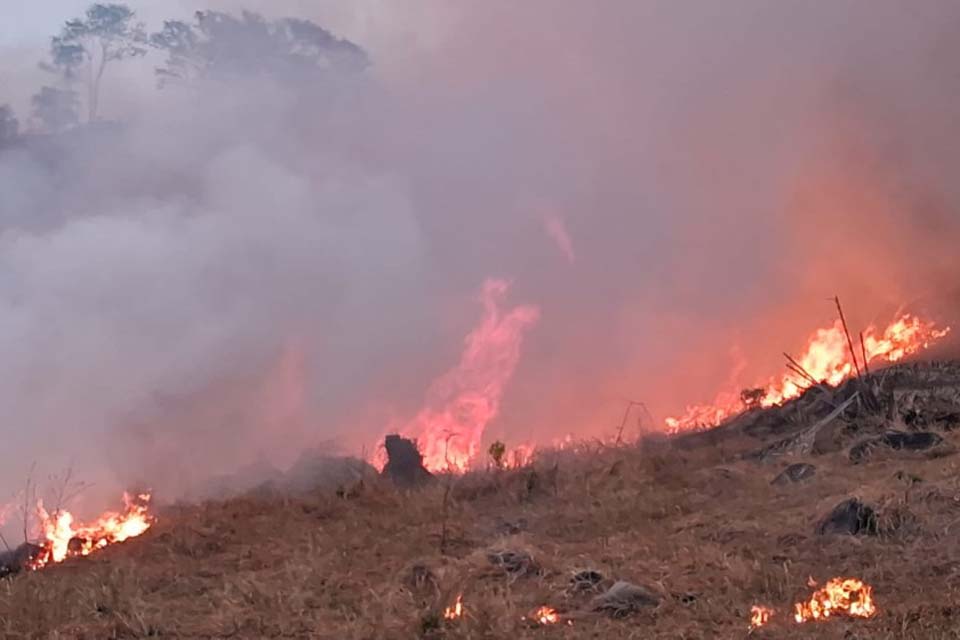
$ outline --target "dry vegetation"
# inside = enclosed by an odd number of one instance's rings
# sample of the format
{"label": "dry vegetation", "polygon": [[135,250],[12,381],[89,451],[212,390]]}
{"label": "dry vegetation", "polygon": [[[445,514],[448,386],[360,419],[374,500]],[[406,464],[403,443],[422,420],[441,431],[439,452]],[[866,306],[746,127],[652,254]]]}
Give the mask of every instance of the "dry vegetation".
{"label": "dry vegetation", "polygon": [[[142,537],[95,555],[0,583],[0,630],[4,638],[551,638],[913,638],[917,639],[960,638],[960,544],[960,493],[955,452],[960,435],[948,431],[939,454],[880,452],[864,464],[851,464],[843,450],[809,457],[818,469],[812,479],[782,487],[769,482],[791,459],[765,464],[740,459],[741,452],[757,447],[757,439],[737,434],[711,441],[649,442],[632,447],[583,449],[540,461],[535,469],[473,475],[455,479],[444,508],[445,480],[417,492],[404,492],[371,477],[340,495],[328,488],[295,498],[266,494],[166,510],[157,525]],[[839,574],[860,577],[873,586],[879,613],[870,620],[842,620],[796,625],[788,620],[792,603],[809,594],[808,576],[822,581]],[[570,576],[587,568],[646,587],[660,595],[660,604],[619,620],[589,611],[590,594],[569,594]],[[875,536],[817,536],[815,522],[841,500],[857,495],[878,509],[881,533]],[[509,576],[488,561],[489,552],[528,551],[536,564],[525,575]],[[522,619],[539,605],[552,605],[574,624],[537,627]],[[749,607],[759,602],[779,611],[767,628],[748,632]],[[441,613],[462,591],[466,615],[458,621],[444,621]]]}

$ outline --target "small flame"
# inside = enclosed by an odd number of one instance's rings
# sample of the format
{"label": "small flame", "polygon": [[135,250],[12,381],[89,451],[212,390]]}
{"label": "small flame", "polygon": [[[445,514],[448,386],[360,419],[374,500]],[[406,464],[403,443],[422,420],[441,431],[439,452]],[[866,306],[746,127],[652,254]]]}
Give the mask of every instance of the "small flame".
{"label": "small flame", "polygon": [[463,611],[462,594],[457,596],[455,603],[444,610],[443,615],[444,619],[449,620],[455,620],[461,618],[463,615]]}
{"label": "small flame", "polygon": [[548,606],[541,606],[533,613],[533,619],[541,625],[548,625],[557,623],[560,619],[558,612],[554,609]]}
{"label": "small flame", "polygon": [[70,557],[86,556],[105,547],[143,534],[153,524],[153,517],[147,512],[151,496],[147,493],[134,497],[124,492],[123,498],[126,510],[122,513],[107,512],[89,524],[77,524],[72,514],[64,509],[50,514],[44,507],[42,501],[38,502],[37,510],[43,537],[39,545],[41,549],[32,561],[30,567],[35,570],[40,569],[52,563],[59,563]]}
{"label": "small flame", "polygon": [[808,601],[795,604],[795,622],[800,623],[825,619],[833,616],[845,616],[855,618],[869,618],[876,614],[876,609],[872,597],[872,588],[856,578],[841,578],[837,577],[830,580],[821,588],[814,592]]}
{"label": "small flame", "polygon": [[759,628],[767,624],[774,613],[773,609],[763,606],[755,605],[751,607],[751,617],[750,628],[752,629]]}
{"label": "small flame", "polygon": [[[856,355],[862,359],[860,351],[865,352],[867,363],[894,363],[925,349],[948,334],[951,328],[938,329],[934,323],[906,313],[881,331],[872,325],[863,332],[863,346]],[[797,360],[801,367],[817,381],[833,386],[838,385],[853,374],[854,370],[842,322],[838,319],[832,326],[819,329],[810,337],[803,353]],[[688,407],[683,415],[665,419],[668,434],[716,425],[742,411],[745,403],[739,394],[725,392],[718,395],[712,404]],[[801,395],[806,388],[790,374],[784,374],[757,386],[756,406],[765,407],[778,406]]]}

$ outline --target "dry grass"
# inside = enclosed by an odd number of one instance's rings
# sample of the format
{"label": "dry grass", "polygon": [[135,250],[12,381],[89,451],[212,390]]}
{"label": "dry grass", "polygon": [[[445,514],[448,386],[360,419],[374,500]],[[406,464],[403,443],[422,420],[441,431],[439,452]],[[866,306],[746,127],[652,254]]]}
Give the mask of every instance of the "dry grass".
{"label": "dry grass", "polygon": [[[402,493],[373,479],[344,499],[329,490],[298,498],[258,496],[167,510],[147,535],[97,555],[0,583],[0,633],[5,638],[462,638],[747,638],[750,605],[759,602],[779,610],[771,625],[750,635],[755,638],[911,638],[929,640],[960,637],[960,544],[960,487],[956,455],[933,459],[890,453],[854,466],[840,453],[812,457],[818,475],[803,484],[774,488],[769,481],[787,462],[764,466],[736,458],[743,441],[731,441],[683,450],[670,446],[605,449],[569,455],[529,470],[458,479],[448,506],[446,553],[440,551],[444,483],[413,493]],[[786,621],[793,602],[808,594],[807,576],[822,580],[838,575],[858,576],[874,586],[879,613],[874,619],[795,625]],[[572,573],[593,568],[608,578],[630,580],[662,595],[659,607],[622,619],[611,619],[588,612],[589,594],[569,595],[567,589]],[[816,519],[851,494],[878,506],[883,535],[872,537],[818,537],[813,532]],[[489,563],[486,554],[500,550],[529,551],[538,570],[510,577]],[[530,627],[521,617],[545,603],[573,618],[573,626]],[[441,611],[462,591],[467,615],[457,622],[444,622]]]}

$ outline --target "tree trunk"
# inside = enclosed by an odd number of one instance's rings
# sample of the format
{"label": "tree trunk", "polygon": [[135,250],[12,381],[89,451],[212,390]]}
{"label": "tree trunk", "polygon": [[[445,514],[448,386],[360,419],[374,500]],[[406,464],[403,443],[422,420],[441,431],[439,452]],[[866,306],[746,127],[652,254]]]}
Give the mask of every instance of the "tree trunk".
{"label": "tree trunk", "polygon": [[96,121],[98,114],[99,98],[101,82],[107,64],[108,50],[106,43],[101,43],[101,57],[96,75],[92,80],[90,89],[89,104],[89,122],[92,123]]}

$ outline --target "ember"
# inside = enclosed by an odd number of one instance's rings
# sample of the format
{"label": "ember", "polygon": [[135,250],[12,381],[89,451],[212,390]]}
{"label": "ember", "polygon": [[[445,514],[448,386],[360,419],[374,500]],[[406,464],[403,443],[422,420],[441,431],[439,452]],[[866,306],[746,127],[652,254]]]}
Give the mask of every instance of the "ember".
{"label": "ember", "polygon": [[559,613],[554,609],[547,606],[540,606],[534,613],[532,617],[535,621],[542,625],[549,625],[559,622]]}
{"label": "ember", "polygon": [[772,609],[762,606],[755,605],[751,607],[751,621],[750,625],[751,629],[762,627],[768,623],[774,612]]}
{"label": "ember", "polygon": [[40,550],[34,557],[29,567],[36,570],[53,563],[59,563],[70,557],[86,556],[107,546],[143,534],[152,524],[153,518],[148,512],[150,494],[143,494],[133,497],[124,493],[125,512],[121,513],[107,512],[91,523],[81,524],[76,523],[72,514],[64,509],[48,514],[41,501],[38,505],[37,509],[44,540],[38,543]]}
{"label": "ember", "polygon": [[827,582],[825,586],[815,591],[807,602],[797,603],[795,607],[795,620],[799,623],[815,620],[827,619],[832,616],[845,616],[855,618],[870,618],[877,612],[872,599],[872,588],[858,579],[852,578],[833,578]]}
{"label": "ember", "polygon": [[463,611],[462,594],[457,596],[455,603],[451,606],[444,609],[443,616],[445,620],[455,620],[461,618],[463,615]]}
{"label": "ember", "polygon": [[[719,394],[712,404],[688,407],[683,415],[666,419],[668,434],[713,426],[741,412],[744,408],[777,406],[801,395],[806,388],[790,374],[784,374],[748,391],[746,395],[728,392]],[[867,363],[893,363],[927,348],[949,332],[951,328],[938,329],[934,323],[906,313],[881,331],[872,326],[864,331],[861,358],[865,357]],[[837,385],[855,373],[842,323],[839,319],[830,327],[820,329],[810,337],[802,356],[796,359],[797,364],[817,381],[830,385]]]}

